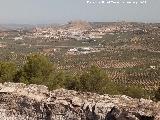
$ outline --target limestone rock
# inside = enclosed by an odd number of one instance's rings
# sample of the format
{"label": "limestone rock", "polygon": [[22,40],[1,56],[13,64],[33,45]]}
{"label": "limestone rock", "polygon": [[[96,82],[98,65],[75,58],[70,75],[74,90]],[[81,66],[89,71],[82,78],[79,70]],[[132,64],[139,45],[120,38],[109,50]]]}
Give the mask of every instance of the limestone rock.
{"label": "limestone rock", "polygon": [[113,96],[107,95],[100,95],[95,93],[91,93],[87,92],[87,93],[78,92],[71,90],[59,89],[52,91],[48,91],[47,87],[42,85],[27,85],[20,83],[5,83],[0,85],[0,120],[160,120],[160,102],[153,102],[152,100],[140,99],[134,99],[130,97],[123,95],[122,96],[118,95]]}

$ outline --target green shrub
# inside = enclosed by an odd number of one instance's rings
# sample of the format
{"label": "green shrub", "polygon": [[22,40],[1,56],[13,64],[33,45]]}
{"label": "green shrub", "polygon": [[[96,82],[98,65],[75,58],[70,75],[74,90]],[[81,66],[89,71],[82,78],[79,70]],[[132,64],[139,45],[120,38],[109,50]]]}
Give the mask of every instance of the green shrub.
{"label": "green shrub", "polygon": [[21,73],[23,78],[23,82],[24,80],[28,83],[32,83],[43,84],[44,81],[45,83],[47,79],[48,80],[51,74],[53,73],[54,69],[53,65],[45,56],[38,54],[35,54],[31,55],[27,57],[27,61],[23,67],[22,69],[22,73]]}
{"label": "green shrub", "polygon": [[0,65],[0,82],[3,82],[1,83],[6,82],[12,82],[17,70],[17,68],[16,64],[15,64],[11,62],[2,62],[1,60]]}
{"label": "green shrub", "polygon": [[110,81],[109,80],[103,90],[103,93],[112,95],[116,95],[123,94],[122,91],[123,87],[114,83]]}
{"label": "green shrub", "polygon": [[67,75],[66,77],[65,84],[64,84],[66,89],[73,90],[80,90],[80,82],[78,76]]}
{"label": "green shrub", "polygon": [[53,74],[51,74],[51,75],[49,79],[48,79],[46,84],[49,88],[51,90],[60,88],[64,88],[65,77],[65,73],[63,72],[57,72]]}
{"label": "green shrub", "polygon": [[135,86],[131,86],[129,87],[123,87],[122,91],[121,89],[122,94],[124,94],[133,98],[141,98],[144,97],[142,98],[146,97],[145,90],[142,89],[142,88]]}
{"label": "green shrub", "polygon": [[105,72],[99,68],[95,66],[91,66],[91,68],[86,72],[85,72],[81,75],[80,76],[80,84],[81,88],[79,88],[83,91],[88,91],[92,92],[103,93],[103,91],[106,86],[108,79],[108,78]]}

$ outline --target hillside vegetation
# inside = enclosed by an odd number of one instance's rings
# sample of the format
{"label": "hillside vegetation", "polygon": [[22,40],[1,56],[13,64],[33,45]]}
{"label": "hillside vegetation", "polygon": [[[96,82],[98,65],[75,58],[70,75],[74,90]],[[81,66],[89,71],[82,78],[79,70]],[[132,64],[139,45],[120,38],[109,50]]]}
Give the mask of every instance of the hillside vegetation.
{"label": "hillside vegetation", "polygon": [[156,100],[160,100],[160,88],[156,91],[147,91],[141,88],[141,86],[129,86],[129,87],[124,85],[118,84],[110,80],[110,79],[104,70],[95,66],[91,66],[89,69],[85,70],[81,73],[74,74],[67,72],[57,70],[56,66],[51,62],[50,61],[47,57],[40,54],[32,54],[27,56],[27,59],[21,67],[17,66],[15,63],[2,61],[0,63],[0,82],[4,83],[5,82],[20,82],[28,84],[34,84],[45,85],[51,90],[59,88],[65,88],[71,90],[83,91],[88,92],[93,92],[101,94],[110,94],[114,95],[123,94],[130,96],[134,98],[150,98]]}

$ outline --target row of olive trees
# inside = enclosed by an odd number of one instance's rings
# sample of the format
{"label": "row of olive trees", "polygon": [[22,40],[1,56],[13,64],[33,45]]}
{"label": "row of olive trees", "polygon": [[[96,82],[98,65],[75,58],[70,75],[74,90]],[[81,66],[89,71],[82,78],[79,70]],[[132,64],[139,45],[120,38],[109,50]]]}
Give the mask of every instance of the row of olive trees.
{"label": "row of olive trees", "polygon": [[[58,71],[54,65],[50,62],[48,58],[42,55],[36,54],[32,54],[34,55],[29,55],[25,64],[21,67],[17,67],[15,63],[9,62],[0,62],[0,82],[22,82],[28,84],[42,84],[47,86],[50,90],[64,87],[63,88],[88,92],[95,92],[101,94],[124,94],[133,97],[139,98],[144,97],[148,97],[148,93],[142,89],[138,87],[133,86],[131,87],[127,87],[123,85],[118,85],[112,82],[111,81],[103,70],[97,67],[93,66],[87,70],[82,73],[75,75],[61,71]],[[155,96],[159,101],[160,99],[160,88],[159,90],[155,92]]]}

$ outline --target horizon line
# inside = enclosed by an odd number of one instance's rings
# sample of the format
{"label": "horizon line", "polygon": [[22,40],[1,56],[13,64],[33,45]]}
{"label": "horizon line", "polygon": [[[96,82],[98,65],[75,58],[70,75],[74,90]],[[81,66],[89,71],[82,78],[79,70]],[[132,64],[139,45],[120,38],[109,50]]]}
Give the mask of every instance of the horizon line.
{"label": "horizon line", "polygon": [[136,21],[128,20],[123,20],[109,21],[96,21],[82,20],[69,20],[71,21],[59,22],[61,23],[57,22],[45,22],[37,23],[39,22],[35,23],[25,23],[17,22],[13,23],[15,22],[11,23],[13,22],[3,23],[4,22],[0,23],[0,25],[55,25],[53,24],[57,25],[61,25],[66,24],[72,21],[84,21],[90,23],[97,23],[95,22],[100,23],[119,23],[123,22],[130,23],[147,23],[145,24],[149,23],[147,24],[152,23],[160,23],[160,21],[159,20],[155,21],[138,21],[134,20]]}

